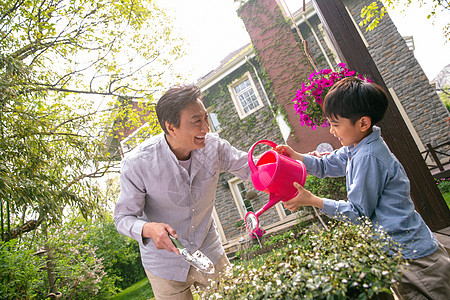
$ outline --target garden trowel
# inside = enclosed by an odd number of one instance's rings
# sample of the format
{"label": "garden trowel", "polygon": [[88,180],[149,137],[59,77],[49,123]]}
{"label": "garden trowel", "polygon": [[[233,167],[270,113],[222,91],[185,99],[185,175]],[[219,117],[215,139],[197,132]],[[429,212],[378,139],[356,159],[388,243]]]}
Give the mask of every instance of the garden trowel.
{"label": "garden trowel", "polygon": [[182,243],[175,238],[169,234],[169,237],[177,248],[185,261],[187,262],[198,269],[207,274],[213,274],[215,271],[214,265],[210,259],[199,250],[198,250],[191,254]]}

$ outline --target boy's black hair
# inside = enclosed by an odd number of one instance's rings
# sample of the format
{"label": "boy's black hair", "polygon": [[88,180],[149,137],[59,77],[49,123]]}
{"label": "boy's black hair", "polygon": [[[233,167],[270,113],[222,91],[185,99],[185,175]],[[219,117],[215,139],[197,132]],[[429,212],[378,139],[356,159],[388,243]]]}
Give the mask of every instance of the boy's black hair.
{"label": "boy's black hair", "polygon": [[381,121],[388,107],[388,98],[386,92],[377,84],[355,77],[347,77],[340,80],[332,86],[330,90],[325,97],[324,102],[324,110],[325,116],[331,119],[335,119],[339,117],[350,119],[353,125],[359,119],[364,116],[370,117],[372,126]]}
{"label": "boy's black hair", "polygon": [[171,124],[178,128],[180,124],[180,112],[190,103],[199,99],[201,100],[201,91],[197,86],[193,85],[177,85],[172,87],[161,97],[157,103],[156,107],[156,111],[157,117],[161,127],[166,134],[170,134],[169,133],[165,125],[166,120],[170,124]]}

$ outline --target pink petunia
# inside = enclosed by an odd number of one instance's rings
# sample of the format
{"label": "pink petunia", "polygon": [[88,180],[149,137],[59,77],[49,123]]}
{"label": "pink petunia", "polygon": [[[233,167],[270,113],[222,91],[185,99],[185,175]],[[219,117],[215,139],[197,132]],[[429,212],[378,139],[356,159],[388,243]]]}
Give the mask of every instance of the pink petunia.
{"label": "pink petunia", "polygon": [[314,77],[316,74],[316,73],[314,70],[313,73],[310,74],[309,78],[310,82]]}
{"label": "pink petunia", "polygon": [[323,84],[324,87],[330,87],[335,83],[333,82],[335,81],[326,79]]}

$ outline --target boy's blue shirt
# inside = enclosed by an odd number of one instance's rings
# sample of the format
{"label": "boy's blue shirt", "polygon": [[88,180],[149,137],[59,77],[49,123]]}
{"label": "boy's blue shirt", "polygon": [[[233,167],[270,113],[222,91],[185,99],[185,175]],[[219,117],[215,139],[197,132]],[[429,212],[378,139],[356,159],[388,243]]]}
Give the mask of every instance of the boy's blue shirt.
{"label": "boy's blue shirt", "polygon": [[390,151],[381,136],[381,131],[379,127],[374,126],[371,134],[365,138],[356,146],[345,146],[321,158],[307,155],[303,155],[303,161],[309,174],[318,177],[339,177],[346,176],[346,182],[348,197],[348,201],[324,199],[322,212],[331,217],[346,217],[356,224],[362,216],[369,217],[376,226],[381,226],[396,242],[400,244],[403,256],[408,259],[416,259],[433,253],[438,248],[438,242],[419,214],[415,211],[413,202],[410,196],[410,182],[403,167],[397,159]]}

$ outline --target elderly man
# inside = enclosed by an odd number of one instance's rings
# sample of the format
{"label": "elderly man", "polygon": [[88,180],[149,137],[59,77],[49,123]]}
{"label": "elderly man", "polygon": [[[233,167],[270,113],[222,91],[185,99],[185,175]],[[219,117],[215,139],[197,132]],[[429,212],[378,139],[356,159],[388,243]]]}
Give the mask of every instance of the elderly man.
{"label": "elderly man", "polygon": [[[121,191],[114,212],[115,224],[118,232],[139,241],[142,262],[154,292],[156,299],[192,299],[191,286],[205,288],[212,279],[216,279],[229,263],[223,248],[212,215],[216,188],[220,172],[230,172],[244,180],[249,180],[250,170],[247,163],[247,154],[232,147],[228,142],[209,132],[208,115],[200,96],[200,90],[194,85],[172,87],[161,97],[156,106],[156,113],[163,133],[147,140],[134,150],[123,160],[120,179]],[[168,234],[174,235],[191,253],[197,250],[201,251],[215,264],[215,274],[207,275],[185,262],[169,238]]]}

